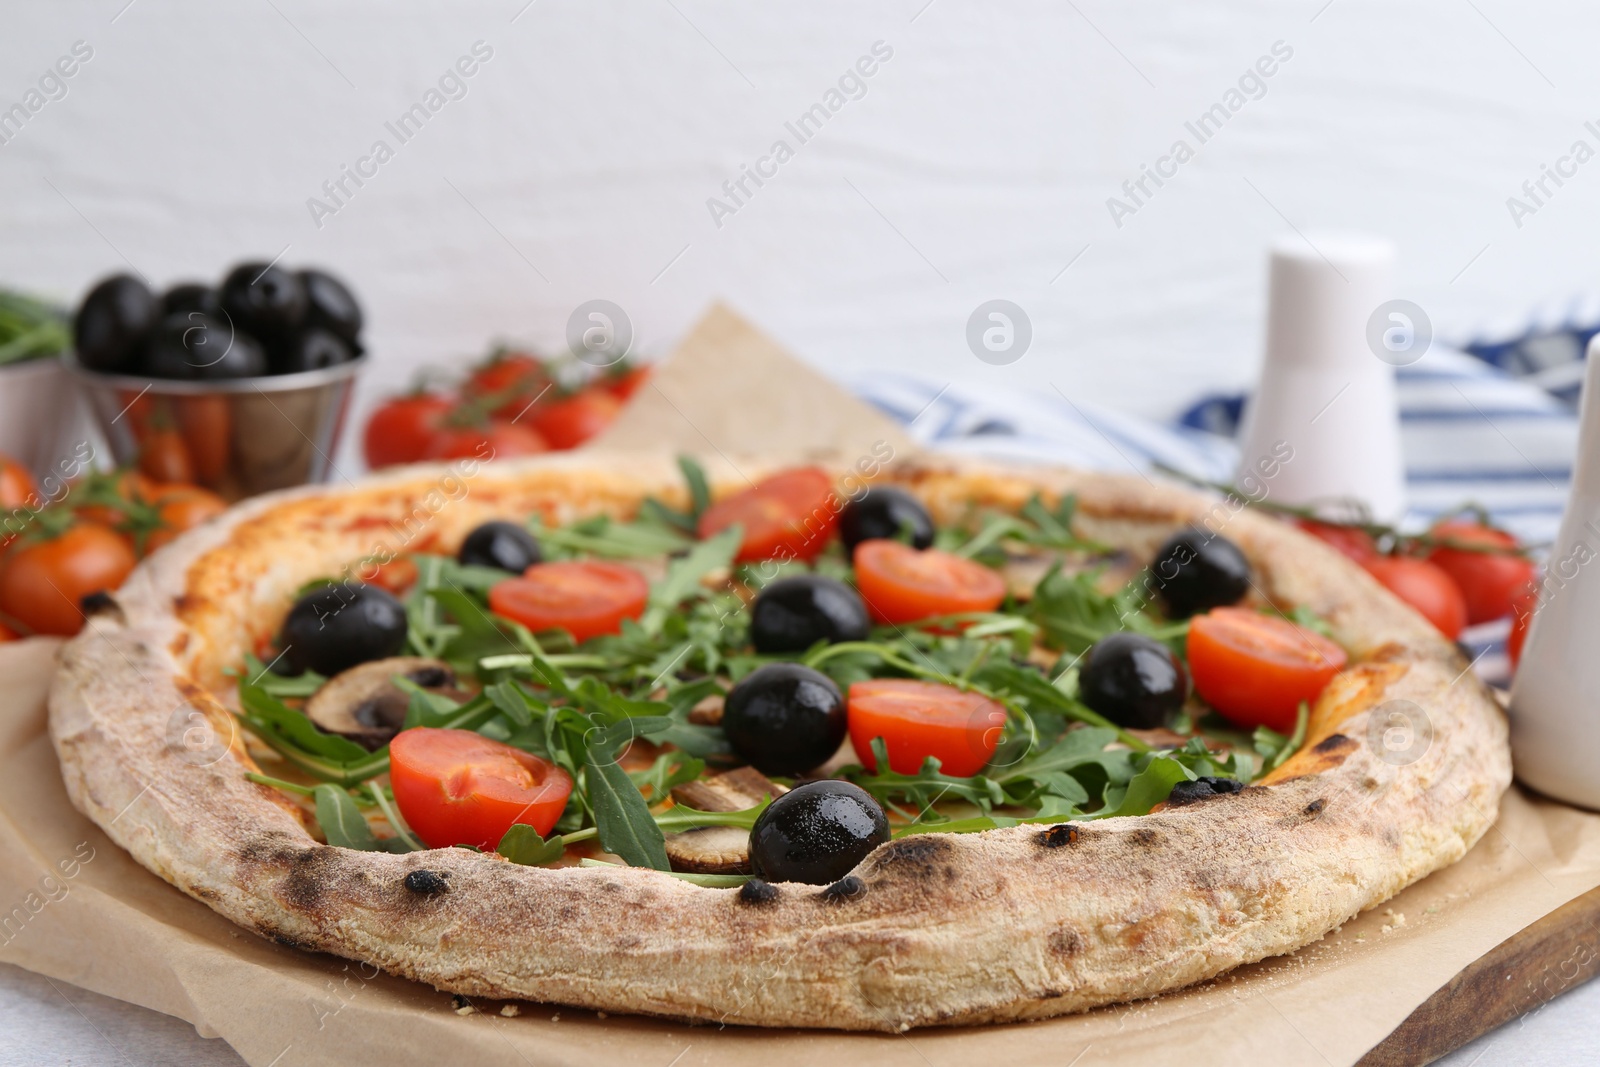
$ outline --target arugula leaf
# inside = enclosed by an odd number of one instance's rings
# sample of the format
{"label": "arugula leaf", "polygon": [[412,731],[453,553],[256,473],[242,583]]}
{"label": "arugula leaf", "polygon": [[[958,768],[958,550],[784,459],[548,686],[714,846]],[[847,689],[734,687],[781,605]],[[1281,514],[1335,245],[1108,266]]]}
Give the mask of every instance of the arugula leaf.
{"label": "arugula leaf", "polygon": [[713,571],[730,567],[743,539],[743,527],[735,524],[693,547],[685,556],[671,561],[665,576],[654,585],[650,594],[650,606],[639,624],[646,633],[659,633],[668,613],[691,596],[709,593],[700,584],[703,578]]}
{"label": "arugula leaf", "polygon": [[704,827],[717,826],[750,829],[772,800],[768,797],[755,807],[729,812],[708,812],[677,805],[655,815],[655,822],[664,832],[675,833]]}
{"label": "arugula leaf", "polygon": [[246,653],[245,667],[239,676],[258,686],[275,698],[300,698],[309,697],[326,681],[325,677],[309,669],[296,676],[281,675],[274,672],[255,655]]}
{"label": "arugula leaf", "polygon": [[664,846],[664,836],[643,797],[626,772],[606,753],[591,747],[586,750],[584,777],[601,847],[619,856],[629,864],[663,871],[671,869]]}
{"label": "arugula leaf", "polygon": [[535,866],[551,863],[561,858],[565,850],[564,843],[559,836],[546,840],[532,826],[516,823],[509,828],[496,847],[496,852],[517,864]]}
{"label": "arugula leaf", "polygon": [[317,820],[329,845],[364,851],[380,851],[379,843],[355,802],[345,789],[329,784],[320,784],[313,789]]}
{"label": "arugula leaf", "polygon": [[703,469],[694,458],[686,454],[680,454],[676,460],[688,486],[691,499],[691,516],[697,521],[711,504],[708,480]]}
{"label": "arugula leaf", "polygon": [[691,757],[680,751],[668,751],[660,754],[648,769],[630,773],[630,777],[642,793],[646,793],[653,803],[665,800],[673,788],[697,779],[704,772],[705,764],[703,759]]}
{"label": "arugula leaf", "polygon": [[584,555],[621,559],[650,558],[679,552],[692,543],[686,531],[650,512],[628,523],[602,515],[579,521],[564,527],[546,527],[536,517],[529,522],[529,527],[550,558],[569,558]]}
{"label": "arugula leaf", "polygon": [[1155,805],[1167,799],[1176,783],[1195,778],[1180,761],[1169,756],[1156,756],[1124,787],[1119,786],[1107,788],[1105,804],[1100,810],[1082,817],[1086,819],[1097,819],[1148,814]]}
{"label": "arugula leaf", "polygon": [[1286,738],[1265,726],[1258,726],[1253,736],[1254,749],[1264,758],[1260,773],[1264,775],[1282,765],[1303,745],[1308,725],[1309,705],[1302,700],[1297,711],[1296,725],[1292,734]]}
{"label": "arugula leaf", "polygon": [[241,721],[269,743],[279,742],[288,744],[302,752],[321,757],[332,763],[347,764],[361,761],[371,755],[368,751],[349,739],[320,731],[303,712],[288,707],[260,686],[247,684],[240,685]]}

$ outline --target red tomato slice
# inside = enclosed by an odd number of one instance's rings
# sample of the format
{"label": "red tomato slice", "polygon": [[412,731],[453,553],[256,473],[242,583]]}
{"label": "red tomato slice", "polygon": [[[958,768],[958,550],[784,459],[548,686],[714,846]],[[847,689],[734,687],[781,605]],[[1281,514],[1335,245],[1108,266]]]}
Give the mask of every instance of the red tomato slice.
{"label": "red tomato slice", "polygon": [[982,695],[933,682],[903,679],[878,679],[851,684],[847,699],[848,730],[857,759],[870,771],[877,771],[870,741],[883,737],[891,770],[903,774],[917,774],[927,756],[939,759],[942,773],[960,778],[975,774],[993,757],[1006,721],[1004,706]]}
{"label": "red tomato slice", "polygon": [[824,549],[836,529],[838,516],[832,478],[821,468],[807,467],[781,471],[736,494],[716,502],[701,515],[697,532],[703,540],[735,524],[742,525],[744,533],[737,560],[747,562],[778,558],[811,561]]}
{"label": "red tomato slice", "polygon": [[1363,529],[1319,522],[1303,518],[1294,520],[1294,524],[1302,531],[1326,543],[1347,557],[1359,563],[1363,563],[1377,555],[1377,549],[1372,537]]}
{"label": "red tomato slice", "polygon": [[1517,539],[1507,532],[1476,523],[1452,521],[1435,525],[1430,532],[1432,536],[1463,544],[1503,550],[1498,552],[1475,551],[1470,548],[1436,547],[1426,556],[1427,560],[1444,571],[1460,589],[1465,602],[1468,626],[1504,617],[1511,613],[1515,596],[1534,578],[1535,566],[1527,557],[1506,552],[1520,547]]}
{"label": "red tomato slice", "polygon": [[422,841],[434,849],[466,844],[491,852],[513,824],[527,824],[542,835],[548,835],[563,812],[574,783],[561,767],[532,754],[466,730],[417,727],[400,733],[390,742],[390,784],[403,819]]}
{"label": "red tomato slice", "polygon": [[870,540],[859,543],[853,553],[858,588],[870,612],[879,623],[901,624],[943,615],[994,611],[1005,598],[1006,584],[1000,573],[979,563],[936,549],[920,550],[893,540]]}
{"label": "red tomato slice", "polygon": [[363,441],[365,458],[369,467],[374,469],[422,460],[437,431],[439,422],[454,407],[454,401],[441,396],[420,394],[392,399],[377,408],[368,420]]}
{"label": "red tomato slice", "polygon": [[1344,650],[1332,640],[1284,619],[1241,608],[1223,607],[1192,619],[1187,638],[1187,657],[1196,692],[1218,712],[1233,723],[1248,728],[1264,725],[1286,736],[1295,728],[1300,702],[1313,702],[1348,659]]}
{"label": "red tomato slice", "polygon": [[596,389],[589,389],[572,396],[540,403],[531,410],[528,417],[534,427],[553,449],[564,450],[577,447],[610,426],[621,410],[621,401],[608,392]]}
{"label": "red tomato slice", "polygon": [[649,594],[649,583],[639,571],[620,563],[597,561],[561,561],[534,564],[519,578],[511,578],[491,586],[488,599],[492,611],[524,625],[534,632],[553,629],[567,630],[578,643],[595,636],[620,633],[622,619],[636,619],[643,613]]}
{"label": "red tomato slice", "polygon": [[1364,563],[1366,570],[1392,593],[1413,608],[1450,640],[1455,640],[1467,624],[1467,606],[1461,590],[1444,570],[1429,561],[1408,557],[1378,557]]}

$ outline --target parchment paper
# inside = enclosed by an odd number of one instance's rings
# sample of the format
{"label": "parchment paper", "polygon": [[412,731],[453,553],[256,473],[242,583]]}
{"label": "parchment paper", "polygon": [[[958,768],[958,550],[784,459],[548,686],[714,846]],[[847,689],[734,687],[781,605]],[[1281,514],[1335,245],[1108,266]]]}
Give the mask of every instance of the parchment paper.
{"label": "parchment paper", "polygon": [[[1353,1063],[1462,968],[1536,919],[1600,884],[1600,817],[1511,791],[1495,827],[1465,859],[1297,954],[1249,967],[1180,994],[1034,1024],[867,1035],[697,1026],[523,1003],[507,1018],[499,1002],[477,1002],[461,1015],[448,995],[336,958],[282,947],[241,930],[142,869],[69,805],[45,730],[45,701],[57,642],[34,639],[0,646],[0,958],[68,982],[186,1019],[204,1036],[223,1036],[253,1067],[380,1063],[388,1065],[624,1063],[655,1067],[762,1063],[773,1067],[870,1062],[915,1067],[980,1064],[1128,1065],[1171,1062],[1222,1067],[1268,1062],[1285,1067],[1341,1067]],[[655,411],[651,445],[735,454],[771,451],[788,443],[767,432],[784,420],[751,419],[748,412],[766,404],[799,429],[799,448],[856,447],[889,438],[894,428],[818,381],[724,309],[715,309],[640,403]],[[706,328],[721,353],[765,349],[760,382],[740,382],[718,357],[703,380],[691,371]],[[820,399],[850,414],[832,424],[833,439],[805,436],[804,404]],[[727,433],[730,423],[763,435],[756,442]]]}

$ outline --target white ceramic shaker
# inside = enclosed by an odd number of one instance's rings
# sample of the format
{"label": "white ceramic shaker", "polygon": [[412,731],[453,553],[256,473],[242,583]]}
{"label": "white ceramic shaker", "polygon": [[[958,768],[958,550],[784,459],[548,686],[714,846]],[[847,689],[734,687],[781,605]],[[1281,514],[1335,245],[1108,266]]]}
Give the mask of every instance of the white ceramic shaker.
{"label": "white ceramic shaker", "polygon": [[[1288,234],[1271,247],[1265,356],[1257,389],[1247,404],[1240,436],[1241,454],[1236,483],[1257,500],[1261,495],[1282,503],[1319,506],[1359,500],[1376,520],[1393,521],[1404,512],[1404,477],[1393,369],[1420,357],[1430,338],[1407,332],[1410,316],[1390,321],[1395,251],[1389,241],[1360,235]],[[1268,461],[1289,449],[1292,457],[1275,467]]]}

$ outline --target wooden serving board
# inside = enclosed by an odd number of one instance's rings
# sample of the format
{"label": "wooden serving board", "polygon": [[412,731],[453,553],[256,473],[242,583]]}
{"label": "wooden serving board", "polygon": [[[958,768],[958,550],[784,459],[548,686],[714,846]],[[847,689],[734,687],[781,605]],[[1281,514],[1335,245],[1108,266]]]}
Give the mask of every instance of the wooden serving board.
{"label": "wooden serving board", "polygon": [[1511,937],[1466,968],[1417,1008],[1394,1032],[1359,1061],[1358,1067],[1409,1067],[1429,1063],[1500,1026],[1535,1011],[1554,998],[1595,977],[1600,970],[1600,888],[1577,898]]}

